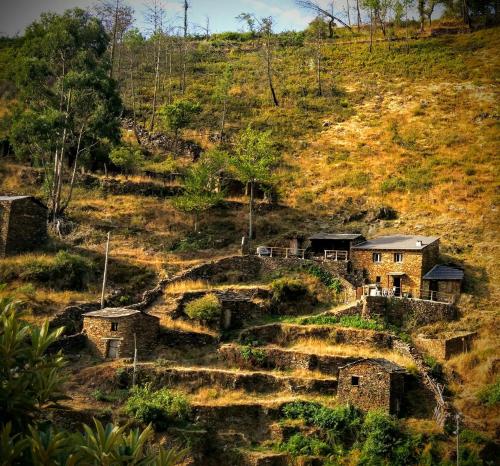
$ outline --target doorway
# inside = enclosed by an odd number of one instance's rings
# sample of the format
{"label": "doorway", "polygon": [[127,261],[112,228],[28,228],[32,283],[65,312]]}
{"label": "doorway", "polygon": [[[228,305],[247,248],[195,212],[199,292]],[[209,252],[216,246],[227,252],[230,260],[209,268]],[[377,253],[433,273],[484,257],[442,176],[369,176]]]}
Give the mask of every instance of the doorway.
{"label": "doorway", "polygon": [[119,353],[120,341],[118,340],[108,340],[107,356],[105,357],[109,358],[114,359],[118,358]]}
{"label": "doorway", "polygon": [[437,296],[439,289],[439,285],[437,280],[430,280],[429,285],[430,296],[430,300],[434,301],[437,300]]}
{"label": "doorway", "polygon": [[401,296],[401,277],[399,276],[393,276],[393,283],[394,295],[397,296]]}

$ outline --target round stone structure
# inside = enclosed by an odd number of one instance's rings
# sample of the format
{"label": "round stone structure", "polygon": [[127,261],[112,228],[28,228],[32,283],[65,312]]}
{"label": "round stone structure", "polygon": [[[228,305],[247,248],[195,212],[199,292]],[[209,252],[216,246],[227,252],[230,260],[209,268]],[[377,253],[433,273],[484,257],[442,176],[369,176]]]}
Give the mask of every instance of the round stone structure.
{"label": "round stone structure", "polygon": [[139,357],[143,359],[149,357],[154,350],[157,342],[159,331],[159,318],[137,310],[122,308],[106,308],[101,310],[89,312],[83,315],[83,332],[87,335],[87,345],[93,353],[99,357],[111,359],[127,357],[133,357],[136,343]]}

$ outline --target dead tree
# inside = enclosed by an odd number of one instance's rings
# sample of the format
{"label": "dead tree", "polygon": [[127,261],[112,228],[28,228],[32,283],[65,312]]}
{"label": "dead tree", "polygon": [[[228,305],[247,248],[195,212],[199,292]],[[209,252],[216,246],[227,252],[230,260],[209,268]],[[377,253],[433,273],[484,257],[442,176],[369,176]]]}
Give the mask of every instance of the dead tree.
{"label": "dead tree", "polygon": [[323,8],[317,3],[313,1],[309,0],[296,0],[296,3],[299,7],[313,11],[316,15],[322,16],[328,19],[329,35],[329,39],[333,38],[334,33],[335,21],[341,24],[347,28],[352,32],[351,26],[346,23],[337,16],[332,12],[330,12]]}

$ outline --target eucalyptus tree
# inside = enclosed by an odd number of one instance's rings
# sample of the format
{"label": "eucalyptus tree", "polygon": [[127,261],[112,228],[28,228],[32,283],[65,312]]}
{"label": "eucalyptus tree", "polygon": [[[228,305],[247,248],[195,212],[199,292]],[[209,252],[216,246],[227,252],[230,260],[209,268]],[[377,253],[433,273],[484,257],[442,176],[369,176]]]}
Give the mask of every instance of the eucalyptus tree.
{"label": "eucalyptus tree", "polygon": [[250,189],[249,202],[249,228],[248,233],[249,239],[254,239],[254,194],[256,183],[270,183],[273,178],[273,171],[276,167],[279,159],[272,140],[270,131],[258,131],[249,127],[241,133],[236,144],[234,152],[230,158],[230,164],[234,173],[239,181],[249,185]]}
{"label": "eucalyptus tree", "polygon": [[[83,154],[92,161],[92,157],[111,143],[115,143],[120,139],[119,118],[122,108],[115,81],[109,78],[109,62],[106,55],[108,37],[101,23],[87,12],[80,9],[72,9],[60,15],[47,13],[27,28],[23,44],[18,54],[16,77],[18,93],[18,107],[12,122],[11,139],[17,156],[27,158],[34,164],[43,166],[52,222],[61,216],[71,200],[72,187],[77,166]],[[63,201],[63,187],[66,179],[65,170],[72,171],[69,192]]]}

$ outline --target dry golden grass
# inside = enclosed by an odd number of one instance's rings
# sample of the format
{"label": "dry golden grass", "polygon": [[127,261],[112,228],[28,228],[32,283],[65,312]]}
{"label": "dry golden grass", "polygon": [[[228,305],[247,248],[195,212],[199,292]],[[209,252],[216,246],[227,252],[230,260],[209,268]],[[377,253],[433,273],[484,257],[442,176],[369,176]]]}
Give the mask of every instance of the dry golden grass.
{"label": "dry golden grass", "polygon": [[342,344],[332,345],[322,340],[309,338],[311,339],[303,339],[298,341],[290,347],[290,349],[321,355],[343,356],[350,357],[377,358],[385,358],[408,369],[414,368],[415,366],[411,358],[399,354],[393,351],[386,351],[375,349],[365,345],[361,346]]}
{"label": "dry golden grass", "polygon": [[191,291],[210,290],[214,287],[207,282],[208,281],[197,279],[199,280],[187,280],[179,281],[169,284],[165,289],[165,294],[176,294]]}
{"label": "dry golden grass", "polygon": [[[194,322],[180,319],[173,319],[167,315],[161,314],[156,314],[160,319],[160,325],[167,328],[172,329],[191,332],[197,332],[206,333],[217,337],[217,332],[212,329],[205,327]],[[155,315],[154,310],[151,314]]]}

